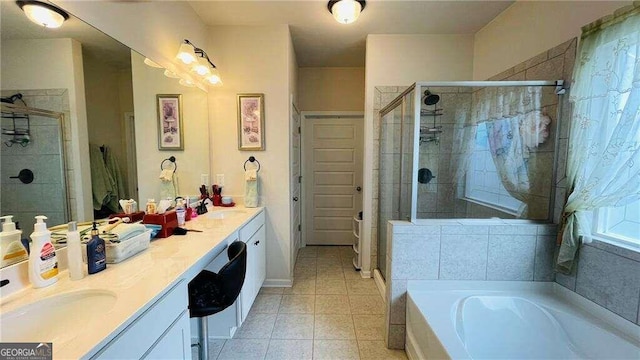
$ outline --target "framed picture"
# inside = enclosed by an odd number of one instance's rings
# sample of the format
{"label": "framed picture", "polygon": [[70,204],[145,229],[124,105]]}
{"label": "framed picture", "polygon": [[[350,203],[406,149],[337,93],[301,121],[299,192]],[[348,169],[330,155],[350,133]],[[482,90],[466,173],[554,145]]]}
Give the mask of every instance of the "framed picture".
{"label": "framed picture", "polygon": [[238,94],[237,98],[238,110],[238,146],[239,150],[250,150],[252,151],[265,149],[264,106],[264,94]]}
{"label": "framed picture", "polygon": [[158,127],[158,150],[184,150],[183,125],[182,98],[180,94],[158,94],[157,99]]}

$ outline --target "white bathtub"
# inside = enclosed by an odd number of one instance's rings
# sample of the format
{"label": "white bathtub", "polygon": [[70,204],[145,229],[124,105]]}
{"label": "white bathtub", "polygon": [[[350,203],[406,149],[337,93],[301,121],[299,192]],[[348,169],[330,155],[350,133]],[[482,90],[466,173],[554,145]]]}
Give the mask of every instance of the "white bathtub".
{"label": "white bathtub", "polygon": [[409,359],[640,359],[640,327],[587,300],[555,283],[524,282],[455,281],[410,281],[408,285],[406,348]]}

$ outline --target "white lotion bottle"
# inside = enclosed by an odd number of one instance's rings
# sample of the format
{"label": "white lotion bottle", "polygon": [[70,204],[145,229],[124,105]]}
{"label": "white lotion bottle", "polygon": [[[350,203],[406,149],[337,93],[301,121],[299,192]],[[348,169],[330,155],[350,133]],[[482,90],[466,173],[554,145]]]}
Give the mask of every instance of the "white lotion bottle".
{"label": "white lotion bottle", "polygon": [[40,215],[35,217],[37,222],[34,225],[34,231],[31,235],[32,243],[30,247],[29,264],[29,269],[28,273],[30,282],[34,288],[39,288],[51,285],[58,280],[58,264],[54,246],[51,242],[51,233],[47,228],[45,221],[48,217]]}
{"label": "white lotion bottle", "polygon": [[70,279],[74,281],[82,279],[85,275],[82,254],[81,238],[79,233],[77,230],[77,222],[68,222],[67,243],[67,252],[68,266]]}
{"label": "white lotion bottle", "polygon": [[16,225],[12,220],[13,216],[10,215],[1,217],[0,218],[5,221],[2,224],[2,232],[0,232],[0,268],[14,264],[27,259],[28,258],[28,254],[21,241],[21,237],[22,231],[16,229]]}

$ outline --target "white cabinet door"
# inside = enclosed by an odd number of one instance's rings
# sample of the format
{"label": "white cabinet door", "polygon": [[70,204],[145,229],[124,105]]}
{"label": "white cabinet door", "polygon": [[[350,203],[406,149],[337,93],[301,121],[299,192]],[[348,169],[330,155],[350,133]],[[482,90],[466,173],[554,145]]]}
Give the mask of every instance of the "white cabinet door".
{"label": "white cabinet door", "polygon": [[189,318],[188,311],[185,311],[172,325],[163,335],[159,340],[149,351],[144,357],[144,359],[191,359]]}
{"label": "white cabinet door", "polygon": [[253,303],[255,296],[255,288],[256,258],[256,250],[252,244],[253,236],[246,241],[247,247],[247,262],[245,278],[242,290],[240,295],[241,305],[241,321],[244,322]]}
{"label": "white cabinet door", "polygon": [[254,236],[253,240],[251,242],[251,247],[255,249],[255,262],[256,262],[254,287],[255,291],[255,298],[260,290],[266,278],[266,231],[264,225]]}

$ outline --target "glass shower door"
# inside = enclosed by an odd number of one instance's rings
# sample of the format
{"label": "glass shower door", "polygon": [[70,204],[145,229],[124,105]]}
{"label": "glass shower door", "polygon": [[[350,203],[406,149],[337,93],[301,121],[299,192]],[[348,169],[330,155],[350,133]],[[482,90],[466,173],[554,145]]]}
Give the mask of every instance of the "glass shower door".
{"label": "glass shower door", "polygon": [[378,268],[382,276],[386,279],[387,275],[386,263],[387,245],[387,224],[389,220],[397,220],[400,216],[400,196],[401,190],[400,167],[402,156],[401,150],[402,132],[402,104],[400,101],[395,108],[382,116],[380,123],[379,172],[378,203],[378,229],[377,233],[378,239],[377,258]]}

